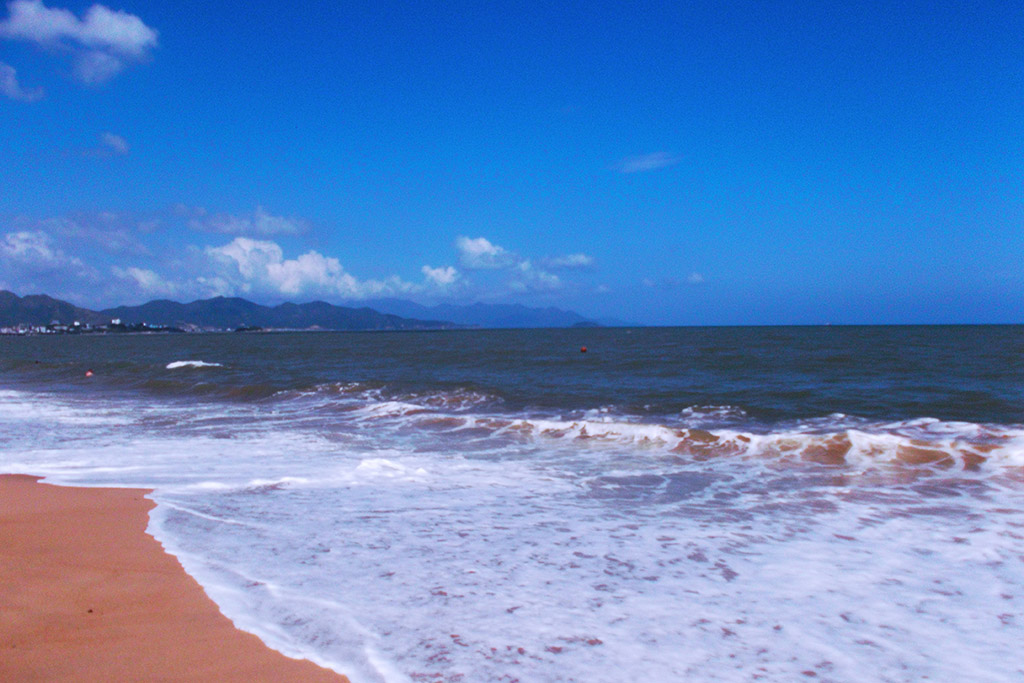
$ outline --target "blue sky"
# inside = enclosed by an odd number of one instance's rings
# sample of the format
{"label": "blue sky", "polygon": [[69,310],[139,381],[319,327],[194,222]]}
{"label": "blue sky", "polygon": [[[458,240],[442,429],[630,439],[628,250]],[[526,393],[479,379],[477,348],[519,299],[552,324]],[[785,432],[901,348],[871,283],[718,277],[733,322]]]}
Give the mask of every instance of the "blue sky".
{"label": "blue sky", "polygon": [[0,286],[22,294],[44,292],[90,306],[235,294],[265,303],[322,299],[346,305],[389,295],[424,302],[517,302],[653,324],[1024,322],[1024,10],[1003,2],[738,2],[622,3],[157,2],[68,3],[15,0],[0,9]]}

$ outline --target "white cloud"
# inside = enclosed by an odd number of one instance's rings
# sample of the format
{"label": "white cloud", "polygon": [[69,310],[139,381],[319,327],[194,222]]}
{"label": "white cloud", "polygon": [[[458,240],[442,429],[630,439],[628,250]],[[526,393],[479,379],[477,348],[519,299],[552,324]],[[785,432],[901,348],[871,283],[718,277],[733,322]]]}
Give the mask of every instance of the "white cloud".
{"label": "white cloud", "polygon": [[458,271],[452,266],[433,268],[425,264],[421,270],[427,281],[432,283],[437,286],[443,288],[452,284],[458,279],[459,275]]}
{"label": "white cloud", "polygon": [[126,55],[140,56],[157,45],[157,32],[148,26],[138,17],[120,10],[115,11],[97,3],[88,9],[83,19],[78,19],[69,9],[47,8],[41,0],[14,0],[8,3],[9,18],[0,23],[0,36],[45,44],[68,40],[93,49],[106,49]]}
{"label": "white cloud", "polygon": [[158,34],[155,30],[149,27],[138,17],[119,10],[115,11],[97,3],[88,10],[83,21],[78,22],[77,37],[83,44],[100,47],[105,47],[127,55],[142,56],[148,50],[156,47]]}
{"label": "white cloud", "polygon": [[122,59],[114,55],[101,51],[88,51],[83,53],[77,58],[74,68],[74,73],[80,82],[87,85],[96,85],[106,82],[124,70],[126,65]]}
{"label": "white cloud", "polygon": [[87,265],[80,258],[65,253],[48,233],[41,231],[18,231],[8,233],[0,237],[0,278],[3,288],[22,294],[42,293],[81,304],[88,304],[82,293],[95,292],[103,286],[104,282],[98,271]]}
{"label": "white cloud", "polygon": [[559,276],[549,271],[559,269],[565,270],[586,268],[594,264],[594,258],[584,253],[575,253],[559,257],[542,259],[539,267],[530,260],[491,242],[483,237],[472,238],[461,236],[456,239],[455,245],[458,250],[460,262],[465,268],[472,270],[502,270],[505,277],[504,285],[511,291],[516,293],[535,292],[549,292],[561,289],[566,285]]}
{"label": "white cloud", "polygon": [[625,158],[616,164],[616,169],[620,172],[626,174],[651,171],[663,168],[677,164],[681,159],[664,151]]}
{"label": "white cloud", "polygon": [[[222,246],[190,247],[176,257],[164,258],[153,270],[141,267],[113,266],[110,270],[124,286],[131,286],[138,294],[182,297],[243,296],[265,301],[282,299],[305,300],[320,298],[331,301],[447,292],[459,282],[460,274],[453,266],[433,268],[425,265],[421,270],[425,279],[420,282],[408,282],[394,275],[379,279],[360,279],[346,271],[338,259],[312,250],[292,258],[286,257],[284,249],[274,241],[237,237]],[[174,274],[167,277],[160,274],[164,267]]]}
{"label": "white cloud", "polygon": [[130,151],[130,146],[123,137],[110,132],[103,132],[100,137],[98,146],[83,151],[83,156],[104,158],[116,156],[126,156]]}
{"label": "white cloud", "polygon": [[178,287],[151,270],[134,267],[122,268],[114,265],[110,270],[117,278],[134,283],[141,294],[152,296],[171,296],[177,293]]}
{"label": "white cloud", "polygon": [[89,268],[77,257],[66,254],[55,243],[51,235],[41,230],[9,232],[0,241],[0,270],[12,285],[24,289],[43,291],[74,287],[74,281],[93,277],[96,272]]}
{"label": "white cloud", "polygon": [[268,264],[280,264],[283,260],[283,251],[280,246],[272,242],[258,241],[247,238],[237,238],[223,247],[207,247],[207,253],[216,258],[223,257],[235,262],[238,270],[242,277],[249,280],[266,271]]}
{"label": "white cloud", "polygon": [[[160,230],[164,219],[179,227],[191,221],[210,221],[210,225],[228,224],[232,216],[210,216],[203,210],[176,206],[157,218],[114,212],[105,212],[46,218],[16,217],[7,222],[8,231],[0,232],[0,278],[23,291],[27,288],[73,299],[88,291],[93,302],[120,303],[133,297],[203,298],[214,295],[243,296],[258,301],[358,300],[389,296],[453,297],[457,294],[491,299],[519,295],[543,296],[581,286],[576,271],[553,271],[552,265],[569,269],[586,267],[593,259],[586,254],[570,254],[553,260],[528,260],[484,238],[460,238],[462,257],[482,270],[475,273],[456,265],[423,265],[411,280],[395,275],[363,279],[346,270],[338,258],[313,250],[290,252],[283,242],[254,235],[232,235],[208,247],[200,244],[179,249],[157,248],[159,236],[147,236],[146,231]],[[259,209],[254,214],[235,219],[250,233],[281,231],[266,227],[278,219]]]}
{"label": "white cloud", "polygon": [[484,237],[472,238],[461,236],[456,239],[455,245],[459,253],[460,261],[464,267],[472,269],[496,269],[509,267],[516,264],[518,260],[515,254],[499,246],[492,243]]}
{"label": "white cloud", "polygon": [[250,293],[291,296],[319,296],[355,299],[412,292],[420,288],[395,276],[380,280],[359,280],[347,272],[336,258],[325,256],[315,251],[310,251],[293,259],[286,259],[280,246],[274,242],[254,240],[246,237],[238,237],[223,247],[208,247],[205,252],[218,272],[206,278],[206,282],[216,283],[220,289],[236,293]]}
{"label": "white cloud", "polygon": [[232,284],[227,281],[226,279],[214,276],[212,277],[200,276],[194,279],[199,288],[199,292],[198,296],[205,297],[228,296],[232,296],[238,293]]}
{"label": "white cloud", "polygon": [[6,63],[0,62],[0,94],[13,100],[25,102],[34,102],[40,100],[44,96],[44,92],[42,88],[25,89],[19,83],[17,79],[17,73],[15,69]]}
{"label": "white cloud", "polygon": [[[198,208],[189,210],[195,215],[188,224],[192,230],[225,234],[264,236],[301,234],[309,229],[308,223],[301,219],[270,215],[260,206],[252,214],[239,216],[224,214],[207,216],[205,210]],[[184,211],[189,211],[188,207],[183,207]]]}
{"label": "white cloud", "polygon": [[692,272],[687,278],[687,282],[692,285],[698,285],[704,283],[705,279],[703,275],[697,272]]}
{"label": "white cloud", "polygon": [[123,155],[128,154],[130,147],[124,138],[111,132],[104,132],[101,136],[102,143],[111,150],[115,154]]}
{"label": "white cloud", "polygon": [[53,240],[47,233],[40,231],[21,231],[13,233],[8,233],[0,244],[0,252],[9,257],[22,261],[30,261],[43,264],[55,264],[64,260],[63,254],[53,247]]}
{"label": "white cloud", "polygon": [[355,278],[344,271],[340,263],[336,258],[326,257],[314,251],[310,251],[292,260],[278,260],[265,263],[266,273],[281,293],[290,295],[299,294],[307,290],[321,291],[335,289],[340,293],[358,294],[359,286]]}
{"label": "white cloud", "polygon": [[142,255],[148,253],[148,249],[136,236],[134,223],[129,216],[111,212],[101,212],[90,214],[77,214],[73,217],[61,216],[38,220],[20,216],[14,220],[14,225],[27,230],[41,230],[56,237],[65,243],[77,240],[76,247],[80,247],[82,241],[87,242],[110,254],[125,254]]}
{"label": "white cloud", "polygon": [[530,291],[553,291],[562,288],[562,280],[557,276],[541,269],[535,268],[529,260],[519,262],[514,270],[515,278],[508,285],[515,291],[523,292]]}
{"label": "white cloud", "polygon": [[15,0],[7,4],[10,16],[0,23],[0,37],[32,42],[45,47],[57,47],[71,52],[75,60],[75,75],[85,84],[96,84],[108,80],[121,71],[131,62],[143,60],[157,44],[158,33],[138,17],[120,10],[115,11],[99,4],[92,5],[80,20],[70,10],[46,7],[41,0]]}
{"label": "white cloud", "polygon": [[561,268],[565,269],[584,268],[593,265],[594,259],[589,255],[582,253],[576,253],[545,260],[545,265],[550,268],[556,269]]}

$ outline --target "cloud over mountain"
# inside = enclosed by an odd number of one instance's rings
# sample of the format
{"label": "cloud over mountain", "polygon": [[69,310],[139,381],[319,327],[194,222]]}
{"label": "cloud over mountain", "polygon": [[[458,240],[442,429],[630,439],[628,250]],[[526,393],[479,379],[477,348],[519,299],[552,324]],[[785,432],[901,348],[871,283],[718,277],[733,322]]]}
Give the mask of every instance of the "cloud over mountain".
{"label": "cloud over mountain", "polygon": [[421,270],[427,280],[442,288],[452,285],[459,277],[458,271],[452,266],[433,268],[428,265],[424,265]]}
{"label": "cloud over mountain", "polygon": [[[214,296],[249,296],[265,301],[320,299],[331,301],[356,301],[386,297],[411,297],[426,301],[489,300],[547,298],[556,292],[576,291],[578,276],[593,264],[592,256],[579,252],[553,257],[527,258],[484,237],[458,237],[454,242],[454,254],[461,266],[446,263],[421,265],[413,275],[401,273],[362,277],[347,269],[336,255],[304,246],[313,227],[305,219],[273,215],[258,205],[251,213],[212,213],[194,206],[179,204],[148,214],[117,212],[76,213],[40,218],[21,215],[0,222],[0,266],[4,266],[0,284],[14,290],[55,292],[84,305],[140,300],[156,297],[200,298]],[[109,144],[116,149],[119,143],[111,138]],[[187,242],[173,242],[191,234]]]}
{"label": "cloud over mountain", "polygon": [[275,242],[239,237],[227,244],[219,247],[207,247],[203,253],[206,259],[197,282],[206,287],[206,293],[228,295],[244,293],[259,294],[273,298],[288,297],[323,297],[335,299],[362,299],[379,296],[390,296],[421,292],[429,288],[450,285],[458,275],[454,268],[423,268],[425,279],[423,283],[409,282],[396,275],[381,279],[360,279],[347,272],[337,258],[327,256],[312,250],[290,259],[285,257],[283,248]]}
{"label": "cloud over mountain", "polygon": [[548,271],[586,268],[593,264],[593,258],[583,253],[575,253],[557,257],[540,259],[537,266],[533,261],[494,243],[483,237],[471,238],[461,235],[455,242],[461,264],[467,269],[482,271],[502,271],[506,277],[505,286],[507,290],[515,293],[538,292],[552,292],[562,288],[564,284],[560,276]]}
{"label": "cloud over mountain", "polygon": [[465,267],[471,269],[497,269],[509,267],[515,264],[518,260],[516,255],[502,247],[494,244],[484,237],[471,238],[464,236],[460,236],[454,241],[459,254],[460,263]]}

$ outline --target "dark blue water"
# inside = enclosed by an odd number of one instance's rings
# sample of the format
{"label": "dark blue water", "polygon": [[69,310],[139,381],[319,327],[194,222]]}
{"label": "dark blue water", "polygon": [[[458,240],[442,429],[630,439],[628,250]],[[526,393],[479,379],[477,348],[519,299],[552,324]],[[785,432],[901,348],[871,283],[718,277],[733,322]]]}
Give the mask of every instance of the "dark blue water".
{"label": "dark blue water", "polygon": [[[420,333],[304,333],[0,338],[0,384],[68,391],[125,391],[216,400],[263,400],[279,392],[354,381],[395,396],[462,389],[486,394],[511,412],[530,410],[561,412],[611,407],[621,413],[660,419],[695,406],[731,407],[753,419],[768,422],[819,417],[836,413],[878,420],[900,420],[922,417],[983,423],[1024,423],[1024,326],[915,326],[911,327],[804,327],[455,331]],[[188,358],[223,364],[215,379],[201,373],[166,375],[167,363]],[[83,376],[89,368],[96,373],[89,381]]]}

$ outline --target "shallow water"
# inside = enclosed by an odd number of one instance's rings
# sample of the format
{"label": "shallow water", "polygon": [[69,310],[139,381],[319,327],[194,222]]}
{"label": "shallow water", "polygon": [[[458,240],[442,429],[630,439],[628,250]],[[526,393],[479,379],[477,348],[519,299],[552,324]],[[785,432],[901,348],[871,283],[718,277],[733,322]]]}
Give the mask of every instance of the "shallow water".
{"label": "shallow water", "polygon": [[42,474],[57,482],[155,488],[151,528],[235,622],[288,654],[306,656],[361,681],[562,681],[791,679],[812,674],[823,680],[1017,680],[1024,672],[1017,650],[1024,628],[1024,327],[922,328],[746,328],[402,333],[0,338],[0,471]]}

